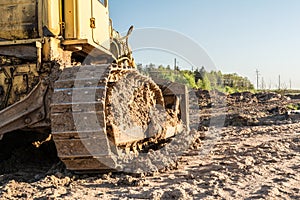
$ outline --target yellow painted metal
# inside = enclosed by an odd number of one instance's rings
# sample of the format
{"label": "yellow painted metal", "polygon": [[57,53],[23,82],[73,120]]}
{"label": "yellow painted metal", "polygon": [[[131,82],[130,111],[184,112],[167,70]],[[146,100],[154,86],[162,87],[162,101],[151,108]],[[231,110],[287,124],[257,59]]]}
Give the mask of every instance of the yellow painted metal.
{"label": "yellow painted metal", "polygon": [[42,28],[45,27],[55,36],[58,36],[60,33],[60,0],[39,0],[35,1],[31,0],[12,0],[6,1],[2,0],[0,3],[0,11],[1,15],[0,22],[0,38],[8,40],[24,40],[40,38],[43,36]]}
{"label": "yellow painted metal", "polygon": [[46,0],[48,1],[43,1],[43,22],[44,24],[53,35],[58,36],[60,33],[60,21],[61,23],[60,14],[60,1],[62,0]]}
{"label": "yellow painted metal", "polygon": [[3,102],[7,101],[7,104],[10,105],[21,99],[25,98],[27,94],[32,88],[30,88],[31,86],[35,84],[35,77],[39,77],[36,66],[35,64],[23,64],[25,65],[20,65],[14,66],[14,68],[13,77],[10,71],[10,67],[2,67],[2,73],[0,73],[0,86],[1,84],[3,91],[4,89],[4,94],[8,95],[6,100],[2,97],[1,99],[0,97],[1,102]]}
{"label": "yellow painted metal", "polygon": [[2,0],[0,3],[0,11],[1,15],[0,22],[0,38],[8,40],[27,39],[37,38],[39,33],[38,18],[39,17],[35,14],[39,12],[38,11],[37,1],[27,0],[12,0],[6,1]]}
{"label": "yellow painted metal", "polygon": [[111,48],[110,47],[110,25],[109,16],[108,5],[108,1],[104,0],[104,5],[100,2],[97,0],[91,0],[91,6],[92,8],[91,13],[91,17],[96,19],[96,28],[92,30],[92,38],[93,42],[107,49]]}
{"label": "yellow painted metal", "polygon": [[[77,32],[78,15],[77,10],[77,0],[65,0],[64,3],[64,14],[65,22],[64,20],[65,26],[65,39],[78,39]],[[82,0],[80,1],[85,2],[87,1],[83,1]]]}
{"label": "yellow painted metal", "polygon": [[36,5],[37,9],[37,15],[36,13],[37,21],[36,19],[37,23],[38,36],[41,37],[43,36],[43,0],[36,0],[37,6]]}
{"label": "yellow painted metal", "polygon": [[65,28],[65,39],[76,39],[80,40],[83,39],[87,39],[89,44],[94,46],[99,48],[99,46],[108,50],[110,47],[110,27],[108,7],[108,3],[106,0],[103,4],[97,0],[65,0],[64,8]]}
{"label": "yellow painted metal", "polygon": [[[3,3],[0,0],[0,13],[2,13],[2,18],[0,18],[0,38],[7,40],[30,40],[40,38],[44,36],[59,36],[62,32],[65,40],[87,40],[88,44],[102,50],[104,52],[108,52],[110,48],[110,41],[112,34],[112,27],[109,19],[108,2],[107,0],[55,0],[10,0]],[[42,35],[42,27],[43,29],[43,35]]]}

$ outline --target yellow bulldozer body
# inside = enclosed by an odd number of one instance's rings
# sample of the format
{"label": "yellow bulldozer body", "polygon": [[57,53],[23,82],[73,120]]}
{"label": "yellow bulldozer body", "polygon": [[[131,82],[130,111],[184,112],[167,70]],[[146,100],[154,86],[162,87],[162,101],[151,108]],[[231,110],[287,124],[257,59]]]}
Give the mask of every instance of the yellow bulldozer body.
{"label": "yellow bulldozer body", "polygon": [[[69,45],[78,49],[78,45],[88,45],[94,48],[100,49],[106,53],[109,53],[112,30],[110,21],[107,1],[91,0],[11,0],[0,3],[0,12],[2,16],[0,20],[0,45],[6,45],[26,43],[30,43],[36,40],[41,40],[45,37],[63,38],[65,45]],[[90,52],[91,47],[88,48],[83,48],[83,51]]]}

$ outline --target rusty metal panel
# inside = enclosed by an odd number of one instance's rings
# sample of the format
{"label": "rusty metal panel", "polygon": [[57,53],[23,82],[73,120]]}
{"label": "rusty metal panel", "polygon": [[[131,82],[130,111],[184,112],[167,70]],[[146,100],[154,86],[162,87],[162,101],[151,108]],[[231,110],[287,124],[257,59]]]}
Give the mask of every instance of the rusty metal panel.
{"label": "rusty metal panel", "polygon": [[0,11],[1,15],[0,22],[0,38],[8,40],[19,39],[27,39],[38,38],[38,0],[0,0]]}

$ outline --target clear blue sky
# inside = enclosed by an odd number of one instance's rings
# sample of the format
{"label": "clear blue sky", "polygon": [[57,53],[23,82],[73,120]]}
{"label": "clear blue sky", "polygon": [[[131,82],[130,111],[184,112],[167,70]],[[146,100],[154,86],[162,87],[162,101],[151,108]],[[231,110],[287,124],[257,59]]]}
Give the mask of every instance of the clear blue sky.
{"label": "clear blue sky", "polygon": [[[256,76],[255,69],[260,70],[260,77],[263,77],[266,87],[278,87],[278,76],[281,75],[281,83],[289,87],[290,79],[294,88],[300,88],[300,0],[188,0],[184,1],[174,0],[154,0],[150,1],[142,0],[110,0],[110,15],[113,20],[115,29],[121,32],[125,32],[131,24],[137,28],[158,27],[177,31],[195,40],[199,45],[203,47],[214,62],[218,70],[228,73],[235,72],[241,75],[246,76],[254,83]],[[162,58],[148,61],[157,64],[164,64],[168,63],[172,65],[173,60],[166,56],[164,61]],[[137,55],[137,62],[147,62],[141,56],[143,55]],[[186,65],[183,62],[178,65]]]}

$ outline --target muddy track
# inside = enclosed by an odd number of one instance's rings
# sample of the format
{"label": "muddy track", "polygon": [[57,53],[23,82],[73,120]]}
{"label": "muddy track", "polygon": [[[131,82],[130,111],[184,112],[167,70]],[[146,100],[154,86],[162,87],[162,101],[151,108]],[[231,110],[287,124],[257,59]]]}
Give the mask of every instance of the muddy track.
{"label": "muddy track", "polygon": [[111,69],[111,64],[86,66],[64,69],[59,79],[55,83],[53,99],[51,106],[51,126],[52,134],[58,153],[59,158],[62,160],[68,169],[78,171],[103,170],[112,169],[116,167],[107,136],[106,129],[106,123],[105,112],[106,106],[105,102],[107,89],[108,79]]}
{"label": "muddy track", "polygon": [[[154,83],[150,78],[142,75],[135,69],[120,69],[112,64],[104,64],[102,65],[93,65],[81,66],[70,68],[65,68],[60,77],[55,83],[54,88],[53,100],[51,106],[51,123],[52,135],[58,152],[58,156],[69,170],[84,172],[85,171],[110,171],[118,169],[120,171],[124,164],[123,153],[119,150],[125,150],[125,154],[136,154],[139,150],[143,151],[150,142],[154,144],[169,137],[170,131],[174,134],[178,133],[177,125],[182,125],[176,114],[171,115],[171,109],[165,110],[164,98],[159,86]],[[127,157],[125,162],[130,164],[130,160],[134,160],[134,157]],[[133,167],[132,172],[137,171]]]}

